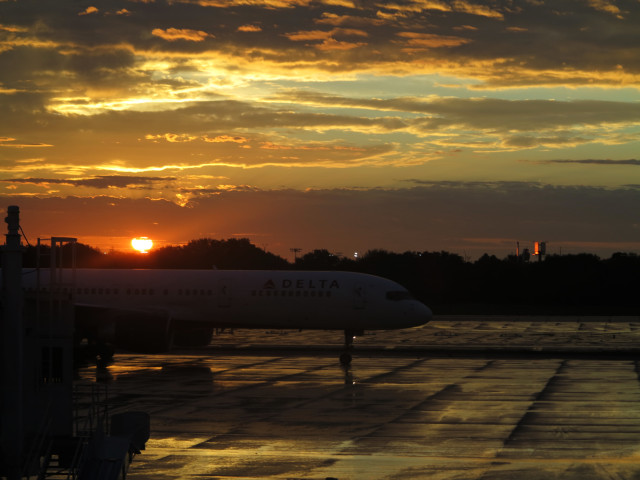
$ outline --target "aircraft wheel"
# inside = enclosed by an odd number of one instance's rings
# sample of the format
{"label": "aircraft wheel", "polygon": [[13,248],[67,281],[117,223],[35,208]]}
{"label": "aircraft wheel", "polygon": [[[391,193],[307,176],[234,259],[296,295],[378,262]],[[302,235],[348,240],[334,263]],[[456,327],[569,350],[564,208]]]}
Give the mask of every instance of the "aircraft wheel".
{"label": "aircraft wheel", "polygon": [[99,343],[97,346],[97,355],[101,361],[112,361],[115,353],[114,347],[108,344],[104,343]]}

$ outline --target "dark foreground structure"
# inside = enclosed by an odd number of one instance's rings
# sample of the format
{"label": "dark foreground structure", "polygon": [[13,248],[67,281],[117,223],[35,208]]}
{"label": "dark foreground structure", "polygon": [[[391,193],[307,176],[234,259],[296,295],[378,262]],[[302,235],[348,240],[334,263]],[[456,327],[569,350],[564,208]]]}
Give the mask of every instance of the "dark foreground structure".
{"label": "dark foreground structure", "polygon": [[73,286],[73,264],[70,269],[61,269],[53,256],[64,243],[73,243],[75,239],[57,237],[51,239],[49,281],[38,285],[36,293],[25,295],[22,288],[22,249],[18,206],[8,208],[6,244],[2,248],[2,283],[0,317],[1,347],[0,358],[0,478],[11,480],[26,478],[69,478],[114,480],[125,476],[134,454],[139,453],[149,436],[149,417],[144,411],[109,413],[105,385],[86,385],[87,391],[82,392],[82,385],[74,383],[73,348],[73,305],[69,293],[63,293],[63,286]]}

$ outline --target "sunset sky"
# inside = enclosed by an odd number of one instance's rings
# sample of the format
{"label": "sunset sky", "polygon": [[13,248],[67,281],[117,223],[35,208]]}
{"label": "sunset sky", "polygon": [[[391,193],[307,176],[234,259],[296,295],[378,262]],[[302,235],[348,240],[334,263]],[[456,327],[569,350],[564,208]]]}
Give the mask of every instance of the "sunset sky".
{"label": "sunset sky", "polygon": [[475,258],[486,252],[501,257],[545,240],[551,253],[595,253],[605,257],[616,251],[640,253],[640,0],[412,0],[380,1],[336,0],[0,1],[0,206],[20,205],[23,229],[31,241],[53,235],[73,236],[103,250],[128,248],[132,236],[149,236],[159,245],[183,243],[196,238],[248,238],[256,245],[291,260],[294,247],[306,252],[319,247],[348,256],[371,249],[447,251]]}

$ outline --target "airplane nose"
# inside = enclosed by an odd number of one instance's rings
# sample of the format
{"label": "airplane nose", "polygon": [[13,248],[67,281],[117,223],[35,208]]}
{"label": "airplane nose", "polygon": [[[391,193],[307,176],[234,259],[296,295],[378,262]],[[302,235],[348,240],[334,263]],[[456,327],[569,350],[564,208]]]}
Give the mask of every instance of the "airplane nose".
{"label": "airplane nose", "polygon": [[411,326],[419,326],[425,324],[431,320],[433,315],[431,309],[424,304],[418,301],[414,301],[411,307],[411,312],[410,316],[411,320]]}
{"label": "airplane nose", "polygon": [[421,303],[422,308],[420,313],[423,319],[421,324],[424,324],[432,320],[433,314],[430,308],[427,306]]}

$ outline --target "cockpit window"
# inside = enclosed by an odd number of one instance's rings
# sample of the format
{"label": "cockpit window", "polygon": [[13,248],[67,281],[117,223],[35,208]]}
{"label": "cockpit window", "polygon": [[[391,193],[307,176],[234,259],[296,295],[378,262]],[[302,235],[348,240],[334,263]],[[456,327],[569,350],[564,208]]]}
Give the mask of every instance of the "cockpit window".
{"label": "cockpit window", "polygon": [[395,301],[408,300],[413,299],[412,295],[407,291],[389,291],[386,293],[386,297],[388,300]]}

